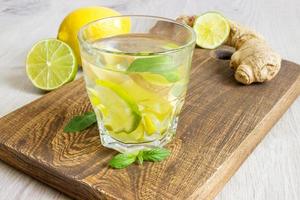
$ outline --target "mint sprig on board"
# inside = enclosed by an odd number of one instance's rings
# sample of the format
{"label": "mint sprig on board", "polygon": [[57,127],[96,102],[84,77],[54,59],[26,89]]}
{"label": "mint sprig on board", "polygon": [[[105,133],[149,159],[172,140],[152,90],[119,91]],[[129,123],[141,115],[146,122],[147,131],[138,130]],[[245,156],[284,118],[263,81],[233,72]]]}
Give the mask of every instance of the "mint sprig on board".
{"label": "mint sprig on board", "polygon": [[147,151],[143,151],[143,152],[142,156],[144,161],[159,162],[163,160],[169,156],[170,155],[170,151],[166,149],[162,148],[155,148]]}
{"label": "mint sprig on board", "polygon": [[82,115],[73,117],[65,127],[64,130],[64,132],[70,133],[68,132],[76,132],[81,131],[86,129],[97,122],[96,116],[94,112],[93,111],[87,112]]}
{"label": "mint sprig on board", "polygon": [[164,148],[156,148],[149,150],[139,151],[138,153],[126,154],[124,153],[123,155],[122,153],[118,154],[112,158],[109,162],[109,166],[116,169],[120,169],[125,168],[137,161],[139,164],[143,164],[143,161],[159,162],[166,159],[170,154],[170,151]]}
{"label": "mint sprig on board", "polygon": [[117,169],[121,169],[126,167],[130,165],[136,161],[136,155],[132,154],[118,154],[112,158],[109,163],[110,166]]}

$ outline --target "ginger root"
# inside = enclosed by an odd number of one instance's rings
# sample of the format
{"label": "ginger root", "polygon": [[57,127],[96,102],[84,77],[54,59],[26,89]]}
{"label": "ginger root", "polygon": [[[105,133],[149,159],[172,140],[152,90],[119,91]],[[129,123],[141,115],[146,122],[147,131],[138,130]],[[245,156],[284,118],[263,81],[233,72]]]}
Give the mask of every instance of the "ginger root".
{"label": "ginger root", "polygon": [[[277,53],[271,49],[262,36],[254,31],[251,30],[232,21],[229,21],[230,27],[230,33],[228,38],[225,44],[229,46],[234,47],[236,50],[231,57],[230,66],[235,72],[235,79],[239,82],[248,85],[254,82],[264,82],[270,80],[276,76],[280,69],[281,65],[281,56]],[[177,17],[177,21],[182,22],[192,27],[196,17],[197,16],[182,16],[178,18]]]}

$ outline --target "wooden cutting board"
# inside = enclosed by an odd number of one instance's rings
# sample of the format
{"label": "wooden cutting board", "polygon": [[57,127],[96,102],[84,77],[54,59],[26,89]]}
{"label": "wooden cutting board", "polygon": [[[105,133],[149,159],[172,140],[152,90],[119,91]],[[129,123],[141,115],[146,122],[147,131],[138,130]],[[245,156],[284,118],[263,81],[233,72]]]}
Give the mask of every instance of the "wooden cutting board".
{"label": "wooden cutting board", "polygon": [[300,91],[300,66],[288,61],[283,61],[281,71],[275,79],[268,83],[245,86],[237,83],[233,77],[233,73],[228,66],[228,61],[215,58],[215,52],[196,49],[193,60],[191,78],[185,105],[181,114],[176,137],[167,147],[173,152],[168,159],[160,163],[146,163],[142,166],[134,165],[122,170],[116,170],[108,168],[108,162],[116,152],[101,146],[98,131],[96,126],[80,133],[64,133],[63,128],[72,116],[91,110],[82,79],[73,82],[15,111],[0,119],[0,158],[12,166],[41,181],[77,199],[148,199],[171,199],[211,199],[215,196],[281,116],[298,96]]}

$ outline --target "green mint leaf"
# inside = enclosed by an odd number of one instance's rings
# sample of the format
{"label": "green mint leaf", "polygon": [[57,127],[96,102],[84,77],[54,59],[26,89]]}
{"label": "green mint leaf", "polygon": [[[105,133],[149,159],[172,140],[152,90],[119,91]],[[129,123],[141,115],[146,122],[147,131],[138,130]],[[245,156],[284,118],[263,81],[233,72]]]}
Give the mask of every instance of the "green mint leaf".
{"label": "green mint leaf", "polygon": [[168,72],[164,72],[160,74],[162,75],[170,82],[176,82],[180,80],[180,77],[177,71],[172,71]]}
{"label": "green mint leaf", "polygon": [[120,169],[125,168],[132,164],[136,161],[140,164],[143,164],[143,161],[159,162],[165,159],[170,155],[170,151],[166,149],[162,148],[154,148],[156,149],[147,150],[129,154],[123,153],[118,154],[112,158],[109,162],[109,166],[116,169]]}
{"label": "green mint leaf", "polygon": [[142,58],[138,58],[134,60],[128,68],[127,71],[130,72],[148,72],[162,75],[163,76],[170,82],[174,82],[179,80],[179,75],[177,71],[178,66],[179,65],[174,62],[174,59],[170,56],[162,55],[158,55],[160,56],[154,56]]}
{"label": "green mint leaf", "polygon": [[92,112],[87,112],[80,116],[76,116],[70,120],[68,124],[65,126],[64,131],[65,132],[76,132],[81,131],[89,127],[95,123],[97,122],[95,113],[91,111]]}
{"label": "green mint leaf", "polygon": [[120,169],[125,168],[130,165],[136,161],[136,157],[138,157],[134,154],[118,154],[112,158],[109,162],[109,166],[114,167],[112,168]]}
{"label": "green mint leaf", "polygon": [[155,56],[140,58],[135,59],[131,64],[127,70],[127,71],[132,72],[150,72],[157,73],[164,72],[168,71],[173,70],[177,67],[173,61],[172,57],[164,55],[159,55],[161,56]]}
{"label": "green mint leaf", "polygon": [[162,148],[155,148],[150,150],[144,151],[143,152],[143,160],[148,161],[157,162],[161,161],[165,159],[170,155],[170,151],[166,149]]}
{"label": "green mint leaf", "polygon": [[143,163],[143,159],[144,161],[143,156],[143,151],[139,151],[138,156],[137,154],[137,159],[138,163],[142,165]]}

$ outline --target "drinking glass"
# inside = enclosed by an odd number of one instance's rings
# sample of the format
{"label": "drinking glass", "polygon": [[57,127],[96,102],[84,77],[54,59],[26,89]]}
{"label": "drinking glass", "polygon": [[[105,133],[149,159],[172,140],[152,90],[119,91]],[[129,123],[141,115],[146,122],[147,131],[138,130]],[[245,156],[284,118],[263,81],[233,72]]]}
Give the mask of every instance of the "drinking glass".
{"label": "drinking glass", "polygon": [[125,15],[101,19],[90,23],[81,28],[78,34],[84,76],[87,92],[97,118],[101,142],[103,146],[125,153],[165,146],[175,134],[177,126],[179,113],[183,105],[188,83],[192,56],[195,43],[195,34],[192,28],[170,19],[151,16]]}

